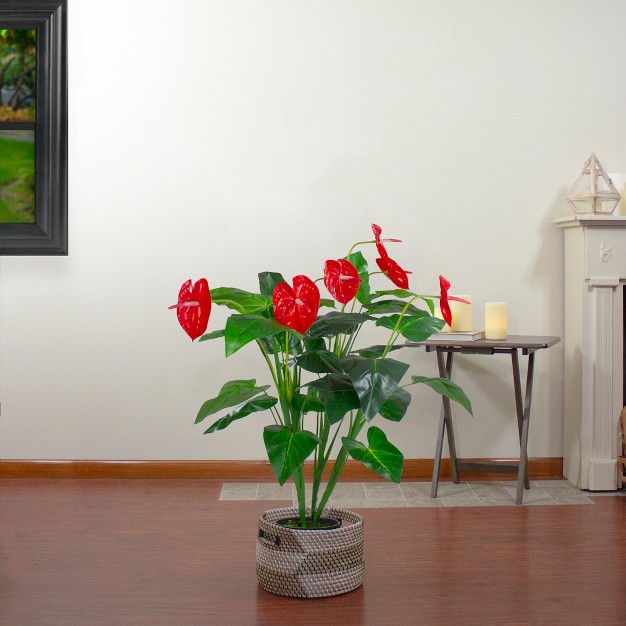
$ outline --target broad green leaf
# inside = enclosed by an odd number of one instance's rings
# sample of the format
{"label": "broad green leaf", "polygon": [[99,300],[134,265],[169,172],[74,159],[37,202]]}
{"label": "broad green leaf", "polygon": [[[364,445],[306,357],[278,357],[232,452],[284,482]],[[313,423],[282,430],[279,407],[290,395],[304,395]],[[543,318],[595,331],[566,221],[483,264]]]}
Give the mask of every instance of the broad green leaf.
{"label": "broad green leaf", "polygon": [[210,290],[212,302],[218,305],[223,305],[240,313],[248,314],[253,313],[260,313],[268,309],[272,303],[271,299],[263,295],[249,292],[234,288],[223,287]]}
{"label": "broad green leaf", "polygon": [[341,373],[343,372],[339,358],[334,354],[326,350],[318,350],[314,351],[307,351],[297,357],[296,362],[298,366],[307,371],[315,373]]}
{"label": "broad green leaf", "polygon": [[306,340],[304,341],[304,345],[307,351],[311,351],[324,350],[326,349],[326,344],[323,338],[316,338],[318,339]]}
{"label": "broad green leaf", "polygon": [[253,314],[245,315],[231,315],[226,322],[225,333],[225,347],[226,357],[231,355],[248,343],[257,339],[283,333],[289,329],[274,320],[270,320],[259,315]]}
{"label": "broad green leaf", "polygon": [[421,383],[426,384],[439,394],[447,397],[461,404],[472,416],[473,414],[470,400],[465,393],[457,384],[450,380],[445,378],[432,378],[420,376],[411,376],[412,383],[410,384]]}
{"label": "broad green leaf", "polygon": [[283,276],[279,273],[265,271],[258,274],[260,292],[265,296],[271,299],[272,298],[274,289],[277,284],[281,282],[285,282]]}
{"label": "broad green leaf", "polygon": [[325,391],[337,391],[352,390],[353,386],[349,376],[342,374],[329,374],[316,380],[305,383],[301,386],[305,387],[309,387]]}
{"label": "broad green leaf", "polygon": [[336,304],[334,300],[332,299],[325,298],[321,298],[320,301],[320,307],[324,307],[336,309]]}
{"label": "broad green leaf", "polygon": [[423,316],[403,316],[399,323],[400,315],[396,314],[379,318],[375,324],[392,330],[398,325],[398,332],[411,341],[417,342],[426,340],[434,333],[439,332],[445,323],[442,319],[430,316],[424,312]]}
{"label": "broad green leaf", "polygon": [[423,316],[428,315],[428,313],[412,304],[396,299],[387,299],[389,300],[375,301],[371,302],[364,305],[370,315],[375,315],[397,313],[402,313],[405,307],[406,307],[405,315]]}
{"label": "broad green leaf", "polygon": [[361,409],[359,398],[351,385],[349,389],[330,391],[325,391],[319,390],[318,393],[326,409],[326,414],[331,425],[338,422],[350,411]]}
{"label": "broad green leaf", "polygon": [[205,401],[198,413],[195,423],[199,423],[208,416],[227,408],[238,405],[258,395],[268,389],[270,385],[264,385],[257,388],[255,379],[249,379],[247,380],[233,380],[223,385],[217,397]]}
{"label": "broad green leaf", "polygon": [[[269,354],[274,354],[276,348],[279,353],[284,350],[284,334],[278,332],[278,334],[260,338],[259,340]],[[289,354],[291,355],[300,354],[303,349],[303,345],[297,333],[289,331]],[[284,331],[288,329],[283,325],[282,330]]]}
{"label": "broad green leaf", "polygon": [[354,330],[361,324],[366,321],[376,319],[371,316],[359,313],[349,313],[338,311],[332,311],[323,316],[319,316],[304,336],[306,341],[322,337],[331,337],[345,332],[349,332]]}
{"label": "broad green leaf", "polygon": [[371,301],[384,296],[393,296],[397,298],[404,298],[413,297],[417,295],[410,291],[402,289],[395,289],[389,290],[378,291],[371,295],[370,300]]}
{"label": "broad green leaf", "polygon": [[310,411],[321,413],[325,411],[325,405],[317,396],[314,390],[310,390],[307,395],[301,394],[295,394],[292,400],[292,403],[295,409],[301,413],[312,412]]}
{"label": "broad green leaf", "polygon": [[[360,349],[353,351],[363,357],[368,358],[375,359],[381,357],[387,348],[387,345],[374,345],[367,348]],[[389,352],[397,350],[406,346],[402,345],[394,345],[389,348]]]}
{"label": "broad green leaf", "polygon": [[344,257],[355,267],[362,282],[360,283],[356,298],[362,304],[368,301],[370,297],[369,273],[367,261],[360,251],[357,251]]}
{"label": "broad green leaf", "polygon": [[393,482],[399,483],[401,479],[403,466],[403,454],[387,440],[385,433],[379,427],[371,426],[367,432],[368,445],[367,447],[358,441],[347,437],[342,438],[343,445],[348,451],[351,457],[363,463],[371,470]]}
{"label": "broad green leaf", "polygon": [[254,412],[264,411],[274,406],[278,400],[270,396],[261,396],[263,397],[254,398],[240,404],[227,414],[212,424],[203,434],[209,434],[223,429],[230,425],[233,421],[243,418]]}
{"label": "broad green leaf", "polygon": [[379,413],[382,417],[391,421],[398,422],[404,417],[412,398],[410,393],[404,389],[399,387],[397,387],[388,399],[384,402],[379,411]]}
{"label": "broad green leaf", "polygon": [[381,359],[369,359],[358,356],[349,356],[342,360],[343,369],[349,377],[355,390],[359,397],[366,420],[370,421],[378,412],[384,403],[392,394],[409,367],[407,364],[389,358]]}
{"label": "broad green leaf", "polygon": [[214,331],[203,335],[199,338],[199,342],[200,342],[217,338],[224,337],[225,335],[225,329],[221,329],[221,330]]}
{"label": "broad green leaf", "polygon": [[263,437],[270,463],[280,485],[284,484],[313,451],[320,442],[318,436],[308,430],[293,432],[285,426],[279,425],[265,426]]}

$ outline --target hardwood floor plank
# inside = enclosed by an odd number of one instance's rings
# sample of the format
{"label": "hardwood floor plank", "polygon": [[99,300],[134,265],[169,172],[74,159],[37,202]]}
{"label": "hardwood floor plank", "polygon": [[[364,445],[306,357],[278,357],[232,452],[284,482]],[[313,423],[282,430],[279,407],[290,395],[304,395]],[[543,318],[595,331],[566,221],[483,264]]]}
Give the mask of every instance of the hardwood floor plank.
{"label": "hardwood floor plank", "polygon": [[393,509],[364,509],[366,541],[366,576],[364,586],[348,595],[316,600],[287,599],[269,594],[258,588],[254,565],[258,515],[274,503],[253,501],[218,501],[220,480],[117,480],[1,479],[0,484],[0,624],[11,626],[50,624],[125,624],[178,625],[191,624],[293,626],[324,623],[369,625],[460,624],[626,624],[626,529],[626,497],[597,497],[593,506],[559,506]]}

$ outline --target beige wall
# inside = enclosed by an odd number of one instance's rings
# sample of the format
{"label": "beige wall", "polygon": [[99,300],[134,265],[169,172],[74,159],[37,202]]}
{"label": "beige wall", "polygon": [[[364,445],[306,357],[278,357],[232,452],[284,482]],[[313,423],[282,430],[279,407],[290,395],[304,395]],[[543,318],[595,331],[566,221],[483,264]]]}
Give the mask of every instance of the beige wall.
{"label": "beige wall", "polygon": [[[320,276],[323,260],[343,255],[354,240],[368,238],[372,220],[406,242],[392,251],[412,272],[412,288],[427,293],[436,292],[440,272],[451,280],[456,291],[473,295],[477,325],[481,324],[484,301],[508,301],[510,332],[520,334],[563,334],[562,235],[551,220],[569,212],[563,197],[592,150],[610,171],[626,172],[626,84],[621,71],[626,52],[626,5],[621,0],[481,1],[352,0],[304,1],[111,0],[105,5],[87,0],[71,0],[69,24],[69,181],[70,253],[67,258],[5,257],[0,260],[0,457],[8,459],[263,459],[260,431],[266,417],[254,416],[219,434],[203,437],[193,423],[198,406],[230,378],[254,377],[268,382],[255,349],[250,346],[225,362],[219,342],[191,345],[169,310],[184,279],[206,276],[212,286],[233,285],[254,290],[260,269]],[[463,456],[511,456],[517,451],[509,363],[503,358],[459,358],[458,378],[474,402],[477,417],[458,416],[459,451]],[[562,455],[562,350],[559,346],[538,355],[530,456]],[[388,430],[408,457],[433,457],[438,399],[424,389],[415,396],[413,415]],[[435,375],[434,357],[413,351],[406,354],[416,373]],[[217,329],[225,314],[218,309],[210,322]]]}

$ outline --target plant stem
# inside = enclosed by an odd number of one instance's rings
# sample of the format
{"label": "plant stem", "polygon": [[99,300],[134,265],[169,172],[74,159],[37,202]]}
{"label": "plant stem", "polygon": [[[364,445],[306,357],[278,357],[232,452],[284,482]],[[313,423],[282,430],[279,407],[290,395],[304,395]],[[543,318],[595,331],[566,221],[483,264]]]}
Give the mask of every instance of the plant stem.
{"label": "plant stem", "polygon": [[[339,479],[349,455],[346,448],[343,445],[334,464],[327,486],[321,499],[317,510],[313,515],[312,523],[318,523],[322,510],[326,505]],[[348,433],[348,438],[356,438],[366,422],[362,409],[359,409]]]}
{"label": "plant stem", "polygon": [[307,528],[306,511],[305,485],[303,468],[302,464],[294,473],[294,479],[298,501],[298,509],[301,528]]}
{"label": "plant stem", "polygon": [[421,297],[416,295],[408,301],[403,308],[394,327],[391,332],[390,337],[380,358],[385,358],[399,335],[398,329],[403,318],[410,305],[417,299]]}

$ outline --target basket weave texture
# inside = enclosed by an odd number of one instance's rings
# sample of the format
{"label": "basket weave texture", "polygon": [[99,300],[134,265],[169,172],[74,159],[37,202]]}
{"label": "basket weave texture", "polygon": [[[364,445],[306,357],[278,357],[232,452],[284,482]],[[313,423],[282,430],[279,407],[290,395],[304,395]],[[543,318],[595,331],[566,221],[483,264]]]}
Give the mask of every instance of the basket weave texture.
{"label": "basket weave texture", "polygon": [[267,511],[259,518],[259,533],[256,546],[256,563],[257,575],[260,586],[268,592],[284,596],[312,598],[339,595],[354,590],[362,584],[364,573],[364,546],[363,519],[359,514],[343,509],[324,508],[323,517],[340,519],[344,525],[335,529],[311,530],[285,527],[275,524],[277,520],[298,516],[297,508],[280,508]]}

